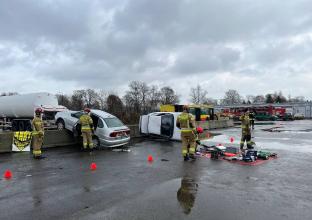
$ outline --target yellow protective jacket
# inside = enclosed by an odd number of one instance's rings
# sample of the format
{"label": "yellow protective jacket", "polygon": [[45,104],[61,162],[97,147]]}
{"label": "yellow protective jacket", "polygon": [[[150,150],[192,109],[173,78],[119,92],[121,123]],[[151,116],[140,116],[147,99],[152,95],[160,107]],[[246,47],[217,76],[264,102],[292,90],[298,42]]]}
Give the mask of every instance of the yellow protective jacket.
{"label": "yellow protective jacket", "polygon": [[43,136],[44,134],[44,127],[43,120],[39,117],[36,116],[32,121],[32,135],[34,135]]}
{"label": "yellow protective jacket", "polygon": [[249,135],[251,134],[250,129],[250,120],[249,116],[245,115],[242,115],[240,118],[241,122],[242,132],[243,135]]}
{"label": "yellow protective jacket", "polygon": [[93,121],[91,117],[89,115],[85,114],[81,116],[79,120],[79,124],[81,124],[81,131],[83,132],[87,131],[91,131],[93,126]]}
{"label": "yellow protective jacket", "polygon": [[181,130],[181,132],[186,132],[195,131],[195,119],[193,115],[189,113],[184,112],[180,114],[177,119],[177,128],[178,126]]}

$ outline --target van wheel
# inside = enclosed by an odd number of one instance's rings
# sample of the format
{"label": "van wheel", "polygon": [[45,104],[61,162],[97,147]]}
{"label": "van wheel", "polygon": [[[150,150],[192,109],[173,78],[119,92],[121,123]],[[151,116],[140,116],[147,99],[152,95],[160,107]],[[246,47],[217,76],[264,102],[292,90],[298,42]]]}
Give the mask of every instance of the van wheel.
{"label": "van wheel", "polygon": [[65,128],[65,123],[63,119],[58,119],[58,121],[56,123],[57,126],[57,130],[64,130]]}
{"label": "van wheel", "polygon": [[98,138],[99,137],[94,136],[93,135],[92,140],[94,147],[95,148],[99,149],[100,147],[100,142]]}

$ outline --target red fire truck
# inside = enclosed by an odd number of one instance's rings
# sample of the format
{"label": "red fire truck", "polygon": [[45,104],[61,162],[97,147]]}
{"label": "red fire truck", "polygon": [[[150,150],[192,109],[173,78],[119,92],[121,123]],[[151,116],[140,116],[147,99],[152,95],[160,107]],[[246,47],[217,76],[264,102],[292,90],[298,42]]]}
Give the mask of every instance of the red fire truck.
{"label": "red fire truck", "polygon": [[255,114],[255,118],[258,120],[277,120],[278,118],[282,118],[285,116],[286,112],[286,108],[282,107],[275,107],[271,105],[255,106],[249,105],[251,106],[241,106],[229,107],[221,109],[222,114],[229,117],[235,119],[233,120],[238,120],[241,115],[243,115],[244,112],[246,108],[249,109],[250,112],[254,112]]}

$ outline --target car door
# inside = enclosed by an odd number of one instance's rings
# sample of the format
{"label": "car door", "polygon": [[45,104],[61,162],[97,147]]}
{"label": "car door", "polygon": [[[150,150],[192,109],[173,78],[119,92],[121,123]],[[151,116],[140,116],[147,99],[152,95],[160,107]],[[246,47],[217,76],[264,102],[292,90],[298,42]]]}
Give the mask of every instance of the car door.
{"label": "car door", "polygon": [[100,139],[104,139],[105,137],[106,132],[105,134],[105,132],[107,129],[105,124],[102,118],[100,117],[98,117],[97,125],[94,131],[94,135],[98,137]]}
{"label": "car door", "polygon": [[79,120],[79,119],[83,113],[83,112],[80,111],[78,112],[71,113],[69,117],[68,116],[68,120],[67,125],[69,130],[73,130],[73,129],[77,124]]}

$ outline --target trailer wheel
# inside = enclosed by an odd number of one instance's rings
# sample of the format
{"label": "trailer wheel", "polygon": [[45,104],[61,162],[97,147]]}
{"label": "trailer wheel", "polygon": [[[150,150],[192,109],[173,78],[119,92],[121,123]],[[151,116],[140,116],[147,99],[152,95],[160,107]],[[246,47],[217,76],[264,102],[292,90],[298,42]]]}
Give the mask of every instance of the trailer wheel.
{"label": "trailer wheel", "polygon": [[56,123],[58,131],[59,130],[64,130],[65,128],[65,123],[63,119],[58,119]]}

